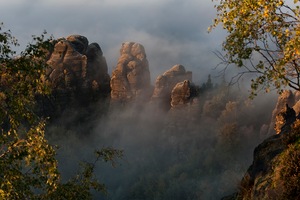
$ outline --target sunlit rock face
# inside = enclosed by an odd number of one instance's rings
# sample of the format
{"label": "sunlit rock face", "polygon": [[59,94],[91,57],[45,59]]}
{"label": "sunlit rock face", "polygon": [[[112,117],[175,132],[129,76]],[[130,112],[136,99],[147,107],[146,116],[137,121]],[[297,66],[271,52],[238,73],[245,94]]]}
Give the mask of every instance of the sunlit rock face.
{"label": "sunlit rock face", "polygon": [[180,132],[185,132],[186,125],[199,119],[200,108],[199,101],[198,103],[199,98],[196,97],[195,89],[195,85],[188,80],[184,80],[184,81],[177,83],[174,87],[171,92],[171,100],[168,104],[172,107],[168,110],[168,119],[166,122],[166,130],[168,131],[175,132],[179,131]]}
{"label": "sunlit rock face", "polygon": [[179,107],[186,104],[190,101],[191,93],[191,86],[190,81],[186,80],[185,81],[177,83],[173,89],[171,93],[171,107],[174,108]]}
{"label": "sunlit rock face", "polygon": [[[290,90],[285,90],[278,98],[277,103],[272,113],[271,123],[270,124],[268,132],[268,135],[272,135],[276,133],[278,134],[280,132],[280,128],[279,124],[284,124],[285,122],[279,120],[282,119],[280,116],[278,116],[281,112],[285,111],[287,104],[290,108],[292,106],[296,113],[296,115],[298,115],[300,110],[300,103],[299,101],[300,97],[299,92],[294,92],[294,93]],[[277,130],[273,129],[276,128]]]}
{"label": "sunlit rock face", "polygon": [[53,89],[72,90],[88,89],[98,90],[98,92],[109,92],[109,78],[106,61],[102,51],[100,47],[97,43],[88,44],[88,40],[84,36],[76,35],[71,35],[66,38],[62,38],[55,44],[54,49],[47,63],[49,67],[47,71],[47,75],[52,85]]}
{"label": "sunlit rock face", "polygon": [[70,89],[82,86],[84,80],[86,76],[87,58],[86,56],[78,52],[69,41],[65,39],[61,39],[61,40],[57,42],[52,53],[50,58],[46,63],[50,66],[47,70],[47,75],[52,85],[53,89]]}
{"label": "sunlit rock face", "polygon": [[54,107],[60,107],[63,109],[71,104],[88,105],[92,102],[96,102],[100,98],[109,96],[110,90],[110,77],[108,74],[107,63],[99,44],[95,43],[89,44],[88,40],[86,37],[79,35],[72,35],[65,38],[61,38],[57,40],[47,62],[48,66],[46,73],[46,77],[49,81],[53,91],[52,96],[52,102],[47,104],[54,104]]}
{"label": "sunlit rock face", "polygon": [[112,73],[111,82],[110,81],[111,91],[111,100],[115,102],[125,102],[132,101],[133,99],[137,100],[148,99],[151,93],[150,78],[149,66],[144,47],[141,44],[132,42],[127,42],[122,44],[120,51],[120,56],[116,67]]}
{"label": "sunlit rock face", "polygon": [[[255,148],[254,152],[252,165],[248,169],[240,183],[240,188],[239,192],[227,197],[225,197],[221,200],[234,199],[287,199],[286,197],[284,198],[284,194],[287,188],[282,186],[286,180],[286,178],[290,179],[293,177],[285,177],[280,174],[286,171],[280,171],[285,167],[294,167],[295,171],[297,166],[291,165],[290,158],[284,156],[291,146],[297,143],[297,138],[299,138],[299,132],[292,127],[298,123],[296,118],[295,111],[286,104],[284,109],[279,114],[284,118],[284,122],[279,133],[271,136],[265,140]],[[297,178],[298,174],[296,172],[293,176]]]}
{"label": "sunlit rock face", "polygon": [[[192,72],[188,71],[186,71],[184,66],[178,64],[176,65],[175,65],[170,69],[165,72],[161,75],[157,77],[153,94],[151,100],[153,102],[157,103],[167,109],[171,108],[170,107],[172,89],[175,87],[177,83],[185,81],[192,81]],[[173,104],[175,105],[177,100],[174,99],[174,103]],[[174,97],[175,99],[175,95],[174,93]]]}

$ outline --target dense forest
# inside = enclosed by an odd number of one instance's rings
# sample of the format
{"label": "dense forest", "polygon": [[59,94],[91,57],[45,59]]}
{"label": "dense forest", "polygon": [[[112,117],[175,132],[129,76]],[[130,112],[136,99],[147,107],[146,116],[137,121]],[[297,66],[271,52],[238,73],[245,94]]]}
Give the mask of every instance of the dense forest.
{"label": "dense forest", "polygon": [[219,199],[224,196],[235,192],[243,175],[253,160],[253,148],[268,136],[266,126],[270,124],[271,113],[275,105],[274,97],[253,100],[249,100],[247,92],[229,87],[224,83],[217,85],[212,83],[213,87],[206,87],[207,81],[202,86],[198,97],[194,98],[193,102],[179,109],[172,109],[168,111],[160,110],[153,105],[149,104],[140,105],[132,104],[115,108],[110,107],[108,113],[102,114],[95,108],[94,112],[88,114],[89,119],[82,123],[78,123],[76,117],[82,117],[78,109],[66,111],[63,117],[56,120],[57,122],[48,126],[48,136],[53,144],[59,144],[58,159],[65,179],[77,170],[75,163],[82,160],[88,160],[94,148],[101,146],[109,146],[124,150],[124,157],[117,164],[115,168],[101,165],[97,167],[97,178],[106,184],[108,191],[108,195],[101,196],[101,199]]}

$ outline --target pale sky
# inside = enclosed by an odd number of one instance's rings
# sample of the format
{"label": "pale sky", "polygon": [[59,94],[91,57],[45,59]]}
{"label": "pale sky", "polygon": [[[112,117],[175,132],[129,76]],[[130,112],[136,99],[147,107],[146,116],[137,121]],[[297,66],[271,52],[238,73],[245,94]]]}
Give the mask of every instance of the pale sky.
{"label": "pale sky", "polygon": [[155,80],[157,76],[176,64],[181,64],[185,66],[187,70],[193,71],[194,77],[194,82],[205,82],[208,74],[217,72],[213,69],[219,61],[212,52],[221,48],[221,43],[224,38],[224,33],[218,31],[208,34],[207,29],[212,22],[215,15],[214,5],[211,0],[0,0],[0,10],[1,16],[0,21],[4,22],[4,29],[10,29],[13,35],[17,37],[23,46],[31,41],[31,35],[39,35],[45,30],[56,38],[63,37],[73,34],[79,34],[87,37],[90,43],[96,42],[101,46],[107,61],[110,73],[114,68],[119,56],[119,52],[122,42],[131,41],[141,43],[145,48],[149,64],[151,75],[151,79]]}

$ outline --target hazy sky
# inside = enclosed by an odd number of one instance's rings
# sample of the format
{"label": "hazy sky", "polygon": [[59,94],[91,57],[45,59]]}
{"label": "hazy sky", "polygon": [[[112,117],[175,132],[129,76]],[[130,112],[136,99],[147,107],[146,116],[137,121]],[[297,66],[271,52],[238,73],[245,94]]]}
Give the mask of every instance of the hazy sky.
{"label": "hazy sky", "polygon": [[208,35],[207,30],[215,15],[212,0],[79,0],[0,0],[1,5],[0,10],[1,16],[0,21],[4,22],[5,29],[10,29],[14,35],[18,38],[22,46],[31,41],[31,35],[39,34],[46,30],[49,34],[53,34],[55,38],[64,37],[73,34],[80,34],[86,36],[90,42],[97,42],[101,47],[107,60],[108,66],[110,72],[115,68],[119,55],[119,50],[122,42],[129,41],[139,42],[144,45],[149,62],[151,74],[151,79],[155,80],[157,75],[161,74],[166,70],[177,64],[181,64],[185,66],[187,70],[193,71],[195,82],[204,81],[209,73],[214,73],[212,70],[219,61],[212,52],[220,48],[220,45],[224,36],[219,30]]}

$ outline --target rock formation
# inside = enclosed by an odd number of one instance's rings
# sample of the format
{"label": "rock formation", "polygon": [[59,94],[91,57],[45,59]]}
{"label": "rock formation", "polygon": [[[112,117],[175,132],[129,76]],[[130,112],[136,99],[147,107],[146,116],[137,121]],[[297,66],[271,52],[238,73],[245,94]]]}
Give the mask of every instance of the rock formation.
{"label": "rock formation", "polygon": [[82,87],[84,80],[86,76],[87,64],[87,57],[76,50],[72,43],[66,39],[60,39],[55,45],[54,50],[51,55],[49,60],[46,62],[49,66],[47,70],[46,74],[51,83],[53,89],[73,89]]}
{"label": "rock formation", "polygon": [[88,40],[84,36],[76,35],[71,35],[66,38],[62,38],[58,40],[54,47],[54,49],[50,56],[50,59],[46,62],[49,66],[46,74],[52,85],[53,89],[72,90],[77,90],[89,88],[93,88],[95,90],[100,90],[109,91],[109,78],[106,61],[102,51],[100,47],[97,43],[88,44]]}
{"label": "rock formation", "polygon": [[139,100],[148,98],[151,90],[150,81],[150,75],[148,63],[144,47],[140,44],[132,42],[127,42],[122,44],[120,51],[120,56],[116,67],[112,74],[110,85],[111,87],[111,100],[115,102],[125,102],[129,101],[133,99]]}
{"label": "rock formation", "polygon": [[47,61],[48,67],[46,73],[46,77],[49,81],[53,90],[52,98],[46,103],[48,108],[52,104],[55,109],[62,109],[71,104],[89,105],[91,102],[95,102],[99,100],[99,98],[108,96],[110,91],[110,84],[109,86],[110,79],[105,58],[101,49],[97,43],[91,43],[90,45],[86,37],[78,35],[72,35],[65,38],[61,38],[54,42],[54,48],[52,52],[50,52],[49,60]]}
{"label": "rock formation", "polygon": [[275,122],[275,126],[274,128],[277,134],[282,133],[280,132],[284,131],[284,128],[289,128],[289,127],[296,119],[296,113],[294,109],[289,107],[287,103],[286,106],[277,114]]}
{"label": "rock formation", "polygon": [[161,105],[167,109],[171,108],[170,107],[171,97],[171,93],[176,84],[183,81],[192,81],[192,72],[186,71],[184,66],[178,64],[174,66],[161,75],[157,77],[155,84],[155,88],[151,99],[152,101]]}
{"label": "rock formation", "polygon": [[189,102],[190,101],[191,93],[191,86],[190,81],[186,80],[185,81],[177,83],[173,89],[171,93],[171,107],[174,108],[185,104]]}
{"label": "rock formation", "polygon": [[120,49],[120,56],[115,69],[113,70],[111,78],[108,74],[108,70],[105,58],[99,45],[96,43],[90,43],[86,37],[79,35],[72,35],[65,38],[60,38],[54,42],[54,48],[50,53],[47,61],[48,67],[46,74],[46,78],[50,83],[53,90],[52,98],[47,100],[43,99],[45,105],[43,109],[62,110],[70,104],[77,105],[88,105],[92,102],[96,102],[102,97],[106,97],[110,94],[110,102],[116,102],[123,103],[135,101],[136,102],[146,102],[151,99],[154,102],[159,102],[159,107],[168,110],[172,107],[177,107],[181,105],[186,104],[195,93],[195,88],[192,83],[192,72],[186,71],[184,66],[178,64],[165,72],[157,78],[155,88],[150,85],[150,77],[149,66],[144,47],[140,44],[132,42],[127,42],[123,43]]}
{"label": "rock formation", "polygon": [[199,104],[199,98],[197,98],[197,93],[194,91],[196,90],[195,85],[188,80],[184,80],[184,81],[177,83],[174,87],[171,92],[171,100],[169,103],[170,108],[167,113],[167,119],[165,122],[165,127],[163,132],[170,133],[181,132],[179,133],[188,132],[193,132],[192,129],[196,126],[191,126],[189,131],[187,127],[188,124],[197,123],[196,121],[199,120],[199,115],[201,107]]}
{"label": "rock formation", "polygon": [[299,92],[295,92],[294,94],[291,90],[285,90],[278,98],[277,103],[274,110],[273,109],[271,121],[269,128],[268,133],[269,136],[274,134],[277,132],[273,129],[275,128],[276,120],[277,115],[284,109],[285,109],[287,104],[289,107],[293,107],[296,112],[297,116],[299,113],[300,108],[299,110],[300,103],[297,104],[300,98],[299,96]]}
{"label": "rock formation", "polygon": [[[280,133],[272,136],[268,138],[255,148],[252,165],[248,169],[243,178],[240,184],[240,188],[239,192],[223,198],[223,200],[252,199],[287,199],[286,195],[298,195],[298,200],[299,194],[293,189],[298,188],[298,184],[289,185],[290,182],[299,178],[298,168],[299,168],[299,150],[297,146],[299,143],[299,136],[300,122],[296,117],[294,110],[286,105],[285,112],[281,111],[280,115],[285,118],[285,124],[282,125]],[[286,156],[290,154],[291,152],[294,160],[290,160],[291,158]],[[288,199],[295,199],[295,197],[289,197]],[[298,157],[295,157],[296,154]]]}

